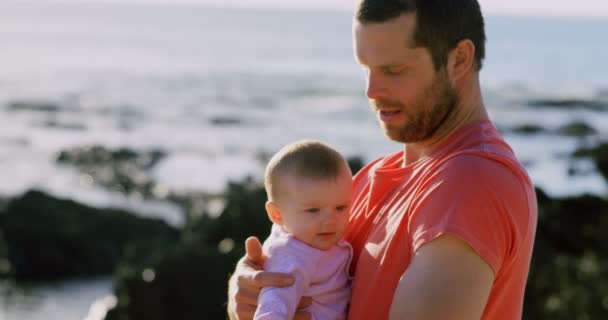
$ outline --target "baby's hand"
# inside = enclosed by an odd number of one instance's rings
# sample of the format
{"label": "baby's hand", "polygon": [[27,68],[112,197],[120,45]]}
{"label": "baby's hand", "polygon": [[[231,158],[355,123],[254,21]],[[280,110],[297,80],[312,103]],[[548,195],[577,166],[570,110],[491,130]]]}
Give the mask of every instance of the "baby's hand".
{"label": "baby's hand", "polygon": [[[257,308],[258,297],[262,288],[268,286],[284,287],[292,285],[294,280],[292,276],[288,274],[268,272],[263,271],[263,266],[265,258],[260,241],[255,237],[250,237],[245,241],[246,251],[246,256],[241,259],[238,263],[235,272],[232,276],[229,284],[228,303],[228,313],[231,320],[249,320],[253,318]],[[308,320],[312,318],[308,312],[300,311],[295,314],[294,320]],[[298,309],[302,309],[308,307],[312,302],[311,297],[303,297],[298,305]]]}

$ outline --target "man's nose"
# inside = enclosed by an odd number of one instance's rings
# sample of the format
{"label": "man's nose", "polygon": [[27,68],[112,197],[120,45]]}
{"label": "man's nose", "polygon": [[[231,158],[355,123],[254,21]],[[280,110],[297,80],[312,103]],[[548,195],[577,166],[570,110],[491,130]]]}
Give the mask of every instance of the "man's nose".
{"label": "man's nose", "polygon": [[371,72],[367,75],[367,85],[366,94],[368,98],[374,100],[386,98],[387,91],[383,82],[381,78],[377,75]]}

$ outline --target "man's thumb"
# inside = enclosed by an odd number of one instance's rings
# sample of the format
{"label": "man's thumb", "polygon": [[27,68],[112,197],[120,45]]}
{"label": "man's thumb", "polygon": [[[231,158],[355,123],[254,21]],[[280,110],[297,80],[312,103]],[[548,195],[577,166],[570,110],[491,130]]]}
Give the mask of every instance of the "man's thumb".
{"label": "man's thumb", "polygon": [[256,264],[262,265],[264,261],[264,258],[262,250],[262,246],[258,238],[253,236],[248,238],[247,238],[245,243],[246,253],[247,259]]}

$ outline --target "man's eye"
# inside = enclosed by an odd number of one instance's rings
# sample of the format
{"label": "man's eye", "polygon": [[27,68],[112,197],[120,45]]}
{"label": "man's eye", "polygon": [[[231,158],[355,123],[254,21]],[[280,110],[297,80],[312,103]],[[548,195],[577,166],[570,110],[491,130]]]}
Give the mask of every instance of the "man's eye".
{"label": "man's eye", "polygon": [[319,208],[310,208],[305,210],[307,211],[305,212],[314,213],[318,213],[320,211]]}
{"label": "man's eye", "polygon": [[388,69],[384,70],[384,72],[386,75],[394,76],[399,75],[402,73],[402,70],[395,70]]}

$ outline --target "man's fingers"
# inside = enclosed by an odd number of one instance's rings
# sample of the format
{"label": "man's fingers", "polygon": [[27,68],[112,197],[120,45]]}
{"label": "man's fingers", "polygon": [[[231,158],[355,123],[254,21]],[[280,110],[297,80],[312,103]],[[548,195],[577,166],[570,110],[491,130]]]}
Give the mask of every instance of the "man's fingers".
{"label": "man's fingers", "polygon": [[235,298],[235,300],[239,306],[240,304],[246,305],[257,306],[258,298],[260,289],[254,290],[240,290],[240,289],[236,291]]}
{"label": "man's fingers", "polygon": [[268,286],[281,287],[289,286],[293,284],[294,279],[290,274],[269,272],[259,270],[257,271],[244,271],[239,275],[237,277],[236,281],[237,287],[242,289],[249,288],[255,288],[259,291],[260,288]]}
{"label": "man's fingers", "polygon": [[301,298],[297,307],[298,310],[306,308],[312,304],[312,298],[308,296],[305,296]]}
{"label": "man's fingers", "polygon": [[257,271],[253,276],[252,280],[254,285],[260,288],[270,286],[279,287],[283,287],[292,285],[294,280],[292,276],[288,274],[271,272]]}
{"label": "man's fingers", "polygon": [[255,306],[242,304],[238,304],[235,311],[238,319],[253,319],[253,317],[256,311],[257,307]]}
{"label": "man's fingers", "polygon": [[293,319],[296,320],[311,320],[311,318],[312,318],[310,313],[305,311],[299,311],[298,313],[297,311]]}
{"label": "man's fingers", "polygon": [[262,250],[262,246],[259,240],[255,237],[248,237],[245,242],[246,254],[246,259],[258,265],[263,265],[264,259]]}
{"label": "man's fingers", "polygon": [[311,305],[312,303],[312,298],[307,296],[305,296],[300,299],[297,309],[301,311],[297,311],[294,317],[294,320],[310,320],[312,317],[310,313],[301,309],[303,309]]}

